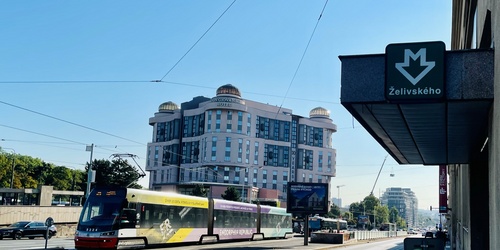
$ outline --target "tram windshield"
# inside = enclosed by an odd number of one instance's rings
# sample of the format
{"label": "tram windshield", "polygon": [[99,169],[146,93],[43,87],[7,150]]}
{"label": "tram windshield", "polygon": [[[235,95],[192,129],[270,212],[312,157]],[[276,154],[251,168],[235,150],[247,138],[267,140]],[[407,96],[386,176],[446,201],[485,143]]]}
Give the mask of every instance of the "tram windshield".
{"label": "tram windshield", "polygon": [[103,231],[116,230],[120,221],[123,206],[126,205],[126,189],[118,189],[116,190],[94,190],[85,203],[81,213],[78,225],[78,230],[85,231],[97,231],[95,232]]}

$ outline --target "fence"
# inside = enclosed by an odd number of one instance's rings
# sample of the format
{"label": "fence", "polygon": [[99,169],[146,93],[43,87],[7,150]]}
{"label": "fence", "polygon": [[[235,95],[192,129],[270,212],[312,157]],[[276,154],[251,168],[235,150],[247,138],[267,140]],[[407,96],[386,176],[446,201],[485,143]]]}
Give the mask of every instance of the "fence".
{"label": "fence", "polygon": [[405,231],[355,231],[354,234],[354,238],[357,240],[365,240],[381,238],[395,237],[400,236],[405,236],[409,234]]}

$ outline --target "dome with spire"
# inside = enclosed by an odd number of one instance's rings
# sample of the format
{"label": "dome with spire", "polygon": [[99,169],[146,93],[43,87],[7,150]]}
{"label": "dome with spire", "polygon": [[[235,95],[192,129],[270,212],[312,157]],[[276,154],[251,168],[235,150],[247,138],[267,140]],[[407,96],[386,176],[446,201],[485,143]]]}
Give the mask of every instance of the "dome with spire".
{"label": "dome with spire", "polygon": [[230,84],[226,84],[218,88],[216,92],[216,96],[229,96],[234,97],[241,98],[241,94],[239,90],[234,86]]}
{"label": "dome with spire", "polygon": [[327,110],[327,109],[320,107],[316,107],[310,111],[309,116],[311,118],[330,118],[330,111]]}
{"label": "dome with spire", "polygon": [[169,101],[164,103],[163,103],[159,106],[158,111],[161,112],[174,112],[174,111],[179,109],[179,106],[173,102]]}

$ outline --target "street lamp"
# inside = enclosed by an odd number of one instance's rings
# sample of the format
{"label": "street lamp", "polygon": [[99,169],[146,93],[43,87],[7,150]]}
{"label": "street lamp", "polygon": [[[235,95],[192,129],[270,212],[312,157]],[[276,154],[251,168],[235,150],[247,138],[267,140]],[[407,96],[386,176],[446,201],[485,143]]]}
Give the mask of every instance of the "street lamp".
{"label": "street lamp", "polygon": [[338,190],[338,202],[339,210],[341,206],[340,199],[340,188],[346,186],[344,185],[339,185],[337,186],[336,186]]}
{"label": "street lamp", "polygon": [[342,218],[341,213],[340,206],[341,208],[340,195],[340,187],[346,186],[344,185],[338,185],[336,186],[338,190],[338,198],[337,202],[338,200],[339,214],[339,218],[337,218],[337,233],[341,232],[340,231],[340,224],[339,220]]}

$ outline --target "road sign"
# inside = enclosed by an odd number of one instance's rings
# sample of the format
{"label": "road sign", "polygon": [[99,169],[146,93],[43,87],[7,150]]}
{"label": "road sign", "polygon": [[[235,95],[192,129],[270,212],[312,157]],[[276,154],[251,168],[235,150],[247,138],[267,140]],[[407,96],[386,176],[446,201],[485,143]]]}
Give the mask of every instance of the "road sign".
{"label": "road sign", "polygon": [[385,95],[387,100],[393,101],[437,100],[445,98],[445,66],[444,62],[445,44],[442,42],[423,42],[421,43],[390,44],[386,47],[386,74]]}
{"label": "road sign", "polygon": [[48,217],[45,222],[45,226],[49,227],[53,225],[54,223],[54,221],[52,217]]}

